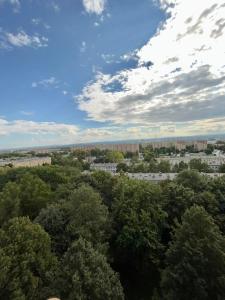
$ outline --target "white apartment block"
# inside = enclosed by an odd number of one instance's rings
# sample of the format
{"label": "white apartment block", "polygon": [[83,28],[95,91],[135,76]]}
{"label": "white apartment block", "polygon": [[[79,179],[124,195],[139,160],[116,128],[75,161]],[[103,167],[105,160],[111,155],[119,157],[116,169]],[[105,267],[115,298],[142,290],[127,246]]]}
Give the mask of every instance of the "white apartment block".
{"label": "white apartment block", "polygon": [[181,162],[183,162],[187,164],[189,164],[192,159],[200,159],[202,163],[203,162],[206,163],[212,170],[217,171],[218,171],[221,165],[225,164],[225,156],[199,155],[189,155],[191,156],[179,157],[163,157],[157,158],[158,163],[159,162],[163,160],[169,161],[170,165],[173,167]]}
{"label": "white apartment block", "polygon": [[93,163],[90,165],[90,169],[92,170],[99,171],[103,171],[112,173],[116,173],[117,167],[117,163]]}

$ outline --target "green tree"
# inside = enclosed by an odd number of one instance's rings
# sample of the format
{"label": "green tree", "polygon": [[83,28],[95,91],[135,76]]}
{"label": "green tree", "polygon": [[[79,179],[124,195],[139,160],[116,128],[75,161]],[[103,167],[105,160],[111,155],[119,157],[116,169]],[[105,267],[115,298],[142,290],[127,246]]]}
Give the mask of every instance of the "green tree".
{"label": "green tree", "polygon": [[225,299],[225,240],[218,228],[214,223],[212,219],[202,207],[194,206],[186,211],[182,219],[182,224],[178,226],[175,231],[173,240],[166,254],[166,262],[167,266],[162,274],[162,298],[168,300],[180,299],[185,300],[198,300]]}
{"label": "green tree", "polygon": [[[126,295],[129,299],[149,299],[150,296],[159,279],[159,265],[162,252],[161,236],[162,230],[166,215],[163,211],[160,204],[161,200],[161,191],[159,186],[143,181],[131,180],[123,175],[118,182],[114,189],[114,200],[112,208],[112,212],[115,232],[112,243],[115,263],[121,275],[121,279],[124,283]],[[147,284],[150,277],[151,285]]]}
{"label": "green tree", "polygon": [[12,219],[4,225],[0,232],[0,265],[1,269],[0,282],[0,298],[6,300],[15,300],[34,299],[41,300],[47,298],[52,294],[51,283],[54,279],[53,275],[57,265],[57,262],[55,258],[51,253],[50,239],[47,233],[39,225],[35,225],[26,217],[21,217]]}
{"label": "green tree", "polygon": [[182,217],[186,209],[191,207],[193,203],[193,199],[195,194],[193,190],[187,187],[182,186],[181,184],[177,184],[176,182],[171,182],[166,185],[163,189],[163,194],[164,198],[163,205],[163,209],[167,212],[168,216],[168,222],[170,226],[174,224],[176,220],[181,221],[181,217]]}
{"label": "green tree", "polygon": [[20,196],[19,198],[20,193],[20,189],[17,183],[13,182],[8,182],[4,187],[1,193],[0,194],[0,225],[7,221],[11,218],[16,217],[20,215]]}
{"label": "green tree", "polygon": [[146,149],[144,152],[144,160],[147,162],[151,162],[155,160],[155,155],[154,151],[150,149],[151,150]]}
{"label": "green tree", "polygon": [[219,168],[219,172],[221,173],[225,173],[225,164],[221,165]]}
{"label": "green tree", "polygon": [[202,162],[201,159],[196,159],[197,158],[190,160],[190,161],[189,165],[191,170],[195,170],[200,172],[204,172],[206,173],[210,171],[210,169],[207,163]]}
{"label": "green tree", "polygon": [[171,170],[170,162],[167,160],[161,160],[158,165],[158,171],[164,173],[169,173]]}
{"label": "green tree", "polygon": [[176,164],[173,169],[174,172],[178,173],[183,171],[184,170],[188,169],[188,164],[182,161],[180,162],[178,163],[180,164]]}
{"label": "green tree", "polygon": [[62,261],[59,284],[60,295],[62,299],[73,300],[87,300],[91,299],[96,300],[101,300],[105,299],[110,300],[120,300],[124,299],[123,292],[118,275],[112,270],[105,257],[94,249],[91,244],[83,239],[79,239],[71,245],[71,246],[65,254]]}
{"label": "green tree", "polygon": [[39,214],[35,220],[35,224],[36,223],[40,224],[49,235],[51,238],[52,244],[52,248],[56,254],[57,254],[60,258],[65,251],[66,251],[69,244],[68,237],[65,231],[65,229],[69,222],[68,215],[68,213],[63,208],[63,204],[54,204],[56,205],[51,205],[46,208],[42,209]]}
{"label": "green tree", "polygon": [[50,202],[51,196],[51,190],[49,186],[38,177],[33,175],[27,174],[26,173],[21,179],[19,183],[20,189],[20,206],[22,215],[27,216],[28,216],[32,219],[36,217],[39,213],[42,208],[46,207],[49,202]]}
{"label": "green tree", "polygon": [[124,172],[128,172],[129,168],[127,164],[126,163],[122,163],[122,162],[118,164],[117,167],[117,171],[116,169],[117,173],[118,173],[122,171]]}
{"label": "green tree", "polygon": [[201,192],[202,191],[207,190],[208,184],[211,181],[205,176],[203,176],[198,172],[194,170],[185,170],[178,174],[176,181],[177,182],[185,187],[188,187],[192,189],[197,192]]}
{"label": "green tree", "polygon": [[108,237],[110,225],[108,215],[108,211],[107,207],[103,204],[100,195],[96,192],[89,186],[82,185],[76,190],[71,194],[69,201],[64,204],[64,207],[68,216],[68,224],[65,230],[69,237],[71,242],[81,237],[91,242],[96,247],[104,251],[105,249],[105,243]]}
{"label": "green tree", "polygon": [[108,151],[106,155],[106,158],[107,162],[116,163],[117,163],[121,162],[124,158],[123,153],[118,151]]}

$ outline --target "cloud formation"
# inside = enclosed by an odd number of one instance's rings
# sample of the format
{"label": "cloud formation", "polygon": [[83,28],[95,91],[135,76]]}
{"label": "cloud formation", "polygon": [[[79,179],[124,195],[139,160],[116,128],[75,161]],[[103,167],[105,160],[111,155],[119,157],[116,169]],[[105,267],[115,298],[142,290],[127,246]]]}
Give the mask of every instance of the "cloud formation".
{"label": "cloud formation", "polygon": [[97,15],[101,15],[103,12],[105,8],[106,4],[106,0],[83,0],[83,5],[86,11],[86,12],[91,14],[93,13]]}
{"label": "cloud formation", "polygon": [[59,88],[59,83],[60,85],[59,79],[58,81],[55,77],[52,77],[38,81],[36,81],[32,82],[32,87],[35,88],[39,86],[46,88],[50,87]]}
{"label": "cloud formation", "polygon": [[200,135],[209,134],[224,134],[225,126],[225,117],[218,118],[189,122],[180,122],[179,127],[170,122],[154,123],[147,125],[125,127],[127,126],[107,126],[99,128],[85,128],[83,129],[76,125],[51,122],[38,122],[23,120],[6,121],[6,119],[0,118],[0,136],[1,142],[0,149],[4,149],[4,140],[9,147],[33,146],[63,144],[85,143],[110,141],[114,140],[114,141],[134,139],[156,138],[182,136]]}
{"label": "cloud formation", "polygon": [[21,30],[16,33],[7,32],[0,28],[0,49],[9,49],[27,47],[36,48],[47,47],[48,45],[48,38],[41,36],[37,34],[31,35],[27,34],[24,30]]}
{"label": "cloud formation", "polygon": [[[147,44],[134,52],[137,59],[137,67],[130,69],[125,69],[115,74],[103,74],[99,72],[93,81],[88,83],[84,88],[81,95],[75,98],[79,108],[87,113],[87,118],[99,122],[109,122],[113,124],[146,126],[159,125],[161,129],[164,123],[177,128],[185,121],[188,129],[195,131],[211,120],[225,117],[225,50],[225,8],[224,1],[218,0],[206,0],[202,1],[188,0],[160,0],[159,4],[167,16],[166,20],[158,29],[156,33]],[[180,134],[178,128],[176,134]],[[193,124],[198,127],[193,128]]]}

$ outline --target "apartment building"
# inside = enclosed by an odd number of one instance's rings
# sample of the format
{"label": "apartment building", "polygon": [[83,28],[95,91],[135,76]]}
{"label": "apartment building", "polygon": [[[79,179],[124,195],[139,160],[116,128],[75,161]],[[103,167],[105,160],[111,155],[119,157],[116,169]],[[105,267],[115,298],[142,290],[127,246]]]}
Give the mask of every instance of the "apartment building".
{"label": "apartment building", "polygon": [[117,167],[117,163],[93,163],[90,165],[90,169],[92,170],[99,171],[103,171],[112,173],[116,173]]}
{"label": "apartment building", "polygon": [[117,144],[99,144],[81,145],[77,146],[72,148],[72,150],[80,150],[89,151],[97,148],[98,149],[102,150],[119,151],[124,153],[129,152],[135,153],[139,153],[139,144],[127,144],[121,143],[123,144],[119,144],[115,143]]}
{"label": "apartment building", "polygon": [[173,167],[181,162],[183,162],[187,164],[189,164],[192,159],[199,159],[203,162],[207,164],[213,171],[218,171],[221,165],[225,164],[225,156],[217,156],[209,155],[211,156],[205,155],[189,155],[191,156],[179,157],[169,157],[169,156],[157,158],[158,163],[159,162],[163,160],[169,161],[170,165]]}
{"label": "apartment building", "polygon": [[192,141],[185,141],[179,140],[177,141],[166,141],[154,142],[150,142],[142,144],[143,147],[150,146],[148,145],[152,146],[153,149],[167,148],[171,148],[173,147],[179,151],[184,150],[189,146],[193,146],[195,150],[199,151],[203,151],[207,149],[207,142],[206,140]]}
{"label": "apartment building", "polygon": [[0,160],[0,167],[5,167],[3,166],[11,165],[14,167],[31,167],[40,166],[46,164],[50,165],[51,163],[51,157],[33,157],[31,158],[20,158],[10,159]]}

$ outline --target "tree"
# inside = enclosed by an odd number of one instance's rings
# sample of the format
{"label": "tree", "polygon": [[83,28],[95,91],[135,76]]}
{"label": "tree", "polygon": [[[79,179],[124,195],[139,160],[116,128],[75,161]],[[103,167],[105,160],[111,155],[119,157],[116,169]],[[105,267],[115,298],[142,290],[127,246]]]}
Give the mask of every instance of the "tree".
{"label": "tree", "polygon": [[90,299],[101,300],[105,299],[110,300],[124,300],[123,292],[118,275],[112,270],[105,257],[105,256],[97,252],[90,243],[81,238],[73,243],[64,256],[62,261],[59,284],[60,295],[62,299],[73,300],[86,300]]}
{"label": "tree", "polygon": [[[114,228],[114,234],[112,242],[115,264],[121,275],[121,279],[125,288],[126,296],[130,299],[149,299],[153,290],[159,279],[159,265],[162,252],[161,236],[162,230],[166,215],[163,211],[160,204],[161,200],[161,191],[159,186],[143,181],[132,180],[122,175],[114,189],[114,200],[112,208],[112,212]],[[151,281],[150,286],[148,283],[149,277]]]}
{"label": "tree", "polygon": [[161,160],[158,165],[158,171],[164,173],[169,173],[171,170],[170,162],[167,160]]}
{"label": "tree", "polygon": [[123,153],[118,151],[108,151],[106,155],[106,158],[107,162],[116,163],[117,163],[121,162],[124,158]]}
{"label": "tree", "polygon": [[190,161],[189,165],[191,170],[195,170],[201,172],[205,172],[205,173],[209,172],[210,169],[207,163],[202,162],[201,159],[196,159],[197,158],[190,160]]}
{"label": "tree", "polygon": [[219,173],[225,173],[225,164],[224,164],[220,166],[219,169]]}
{"label": "tree", "polygon": [[20,204],[21,212],[23,216],[28,216],[32,219],[34,219],[39,213],[42,208],[46,207],[49,202],[50,202],[51,196],[51,191],[49,186],[37,176],[26,174],[21,179],[19,183],[20,189]]}
{"label": "tree", "polygon": [[16,299],[14,300],[34,299],[41,300],[46,298],[51,295],[52,291],[50,287],[52,281],[54,281],[53,275],[57,264],[55,257],[51,253],[51,248],[50,239],[47,233],[38,225],[32,224],[28,217],[21,217],[12,219],[4,225],[2,230],[0,232],[0,265],[1,269],[0,282],[0,298],[6,300]]}
{"label": "tree", "polygon": [[176,220],[181,221],[181,217],[182,217],[186,209],[191,207],[193,204],[194,192],[192,189],[183,186],[174,182],[173,182],[166,184],[163,190],[164,199],[163,204],[163,209],[167,212],[168,216],[168,222],[170,226],[174,224]]}
{"label": "tree", "polygon": [[182,224],[177,227],[175,231],[173,240],[166,254],[166,262],[167,266],[162,274],[162,298],[168,300],[180,299],[185,300],[193,299],[198,300],[225,299],[225,240],[218,228],[214,223],[212,219],[202,207],[194,206],[186,211],[182,219]]}
{"label": "tree", "polygon": [[53,190],[56,190],[59,185],[62,184],[66,183],[67,181],[66,177],[63,172],[60,172],[60,167],[56,166],[44,166],[40,167],[36,167],[31,169],[31,172],[35,175],[36,175],[42,180],[46,183],[50,185]]}
{"label": "tree", "polygon": [[126,163],[122,163],[122,162],[118,164],[117,167],[116,172],[118,173],[122,171],[124,172],[128,172],[129,168],[127,164]]}
{"label": "tree", "polygon": [[65,251],[66,251],[69,244],[68,237],[66,233],[65,234],[65,229],[68,224],[69,220],[68,219],[68,215],[63,207],[63,204],[54,204],[56,205],[51,205],[46,208],[42,209],[37,217],[34,221],[42,226],[47,233],[48,233],[51,238],[52,244],[52,248],[56,254],[57,254],[60,258]]}
{"label": "tree", "polygon": [[178,174],[178,175],[176,179],[177,182],[185,187],[188,187],[192,189],[197,192],[201,192],[202,191],[207,190],[207,187],[210,180],[205,176],[203,176],[198,172],[194,170],[185,170]]}
{"label": "tree", "polygon": [[150,149],[151,150],[146,149],[144,152],[144,159],[146,162],[150,162],[155,161],[155,155],[154,151]]}
{"label": "tree", "polygon": [[64,207],[68,216],[68,224],[65,230],[69,237],[71,242],[81,237],[91,242],[94,246],[103,251],[105,250],[105,243],[108,237],[109,233],[109,226],[108,211],[107,207],[103,204],[100,195],[96,192],[89,186],[82,185],[76,190],[72,193],[68,202],[65,202]]}
{"label": "tree", "polygon": [[188,164],[182,161],[180,162],[178,163],[180,164],[176,164],[173,169],[174,172],[177,173],[182,172],[184,170],[188,169]]}
{"label": "tree", "polygon": [[20,215],[20,200],[19,196],[20,194],[20,190],[19,185],[13,182],[8,182],[4,187],[2,192],[0,194],[0,225],[7,221],[11,218],[16,217]]}

